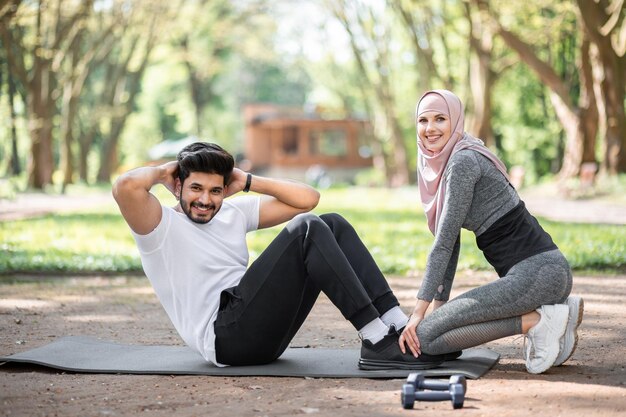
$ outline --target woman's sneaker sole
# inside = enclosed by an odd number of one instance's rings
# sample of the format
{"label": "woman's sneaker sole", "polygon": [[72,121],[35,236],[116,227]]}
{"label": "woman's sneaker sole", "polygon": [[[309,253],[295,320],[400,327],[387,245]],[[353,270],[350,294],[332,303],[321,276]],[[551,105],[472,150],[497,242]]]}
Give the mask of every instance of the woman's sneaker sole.
{"label": "woman's sneaker sole", "polygon": [[584,302],[582,298],[578,296],[571,296],[567,298],[567,303],[569,310],[568,322],[564,336],[561,350],[553,366],[560,366],[572,356],[577,346],[578,338],[577,329],[582,322],[584,310]]}

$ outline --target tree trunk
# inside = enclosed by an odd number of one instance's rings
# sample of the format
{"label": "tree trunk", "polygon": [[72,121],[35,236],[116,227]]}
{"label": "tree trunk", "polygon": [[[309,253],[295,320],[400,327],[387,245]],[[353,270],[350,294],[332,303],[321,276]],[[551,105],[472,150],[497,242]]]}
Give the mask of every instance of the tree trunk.
{"label": "tree trunk", "polygon": [[596,163],[595,152],[595,139],[598,129],[598,113],[593,84],[593,77],[590,56],[590,44],[588,38],[584,37],[581,46],[581,57],[579,74],[580,80],[580,92],[579,105],[573,109],[565,105],[561,99],[555,94],[551,94],[551,100],[558,116],[566,132],[567,139],[560,176],[564,179],[579,175],[583,163]]}
{"label": "tree trunk", "polygon": [[[63,90],[61,117],[61,127],[60,131],[63,144],[61,150],[61,161],[60,165],[63,172],[63,179],[62,192],[65,192],[66,186],[73,183],[74,170],[75,166],[73,151],[73,147],[75,140],[74,133],[76,116],[78,112],[78,106],[80,95],[89,72],[91,59],[93,60],[97,51],[101,45],[101,41],[88,46],[91,48],[85,53],[81,53],[81,47],[83,40],[83,32],[81,31],[74,39],[68,51],[70,56],[71,66],[64,83]],[[102,39],[107,36],[106,32]]]}
{"label": "tree trunk", "polygon": [[495,79],[495,75],[491,68],[492,58],[493,34],[483,22],[481,16],[481,1],[475,1],[478,10],[473,10],[469,4],[466,5],[467,18],[470,25],[470,46],[473,53],[470,57],[469,78],[472,95],[472,104],[473,116],[470,121],[468,131],[482,139],[486,145],[492,147],[497,146],[491,122],[492,116],[491,94]]}
{"label": "tree trunk", "polygon": [[114,117],[111,122],[111,132],[105,142],[101,151],[100,166],[97,176],[97,181],[103,183],[110,183],[112,174],[118,166],[118,149],[117,147],[122,130],[125,123],[126,117]]}
{"label": "tree trunk", "polygon": [[65,191],[66,186],[73,183],[74,161],[72,147],[74,142],[73,125],[77,111],[78,97],[74,95],[73,80],[66,80],[63,92],[61,119],[61,137],[63,144],[61,150],[61,161],[60,165],[63,172],[63,180],[62,191]]}
{"label": "tree trunk", "polygon": [[[128,71],[130,59],[134,54],[134,47],[130,50],[129,54],[123,62],[116,67],[115,71],[118,75],[113,86],[115,93],[111,99],[115,114],[111,117],[110,124],[109,135],[105,139],[101,155],[101,164],[97,176],[98,182],[110,182],[111,176],[118,166],[118,151],[117,146],[128,116],[131,113],[136,97],[140,90],[142,78],[148,63],[149,58],[155,43],[155,27],[156,21],[152,20],[148,34],[144,36],[147,38],[144,48],[143,54],[140,58],[140,65],[138,69],[134,71]],[[139,37],[137,37],[134,42],[135,46]]]}
{"label": "tree trunk", "polygon": [[7,74],[9,109],[10,110],[11,152],[9,167],[9,173],[14,176],[21,174],[21,166],[19,158],[17,143],[17,133],[16,129],[17,123],[17,118],[15,110],[15,102],[14,102],[16,91],[15,83],[10,69]]}
{"label": "tree trunk", "polygon": [[497,145],[491,122],[492,118],[492,105],[491,94],[494,83],[493,73],[489,67],[488,59],[477,52],[477,55],[472,58],[470,62],[470,88],[472,92],[473,114],[468,131],[484,141],[486,145],[493,148],[497,147]]}
{"label": "tree trunk", "polygon": [[78,164],[79,170],[79,177],[81,181],[85,183],[89,183],[88,160],[89,152],[90,152],[95,138],[97,133],[97,125],[93,125],[87,133],[81,132],[78,142],[79,146]]}
{"label": "tree trunk", "polygon": [[[367,93],[366,90],[366,82],[363,82],[358,85],[366,111],[367,119],[371,121],[367,126],[367,133],[372,143],[373,164],[374,168],[384,173],[384,178],[389,181],[393,174],[390,165],[387,160],[387,156],[382,143],[376,134],[375,129],[375,125],[374,112]],[[364,73],[360,75],[364,78]]]}
{"label": "tree trunk", "polygon": [[[591,102],[584,108],[574,105],[569,95],[571,87],[562,80],[551,66],[539,59],[530,46],[514,34],[499,26],[498,33],[509,47],[513,49],[523,61],[551,91],[550,97],[556,113],[567,136],[563,162],[559,177],[565,179],[578,175],[582,164],[584,162],[583,151],[590,148],[589,144],[595,141],[596,131],[591,132],[589,127],[597,123],[593,121],[594,112],[588,108],[595,106],[595,100],[590,97]],[[587,89],[586,71],[579,71],[581,90]],[[584,49],[581,55],[586,55]],[[587,91],[589,95],[593,91]],[[586,120],[589,116],[592,120]]]}
{"label": "tree trunk", "polygon": [[601,64],[600,79],[606,130],[605,145],[604,170],[611,175],[626,171],[626,114],[624,106],[626,95],[626,56],[623,51],[618,52],[617,48],[624,49],[624,45],[618,45],[619,41],[611,38],[618,38],[619,32],[619,22],[624,19],[624,9],[615,7],[610,16],[607,12],[610,4],[605,0],[596,1],[576,0],[581,14],[579,16],[590,39],[597,47],[599,60]]}
{"label": "tree trunk", "polygon": [[[33,71],[32,78],[26,86],[28,99],[29,123],[29,132],[31,140],[31,157],[28,169],[28,186],[37,189],[42,189],[47,185],[52,183],[52,176],[54,168],[52,140],[52,109],[54,105],[51,98],[52,86],[52,76],[49,59],[42,57],[40,53],[35,53],[33,59]],[[41,20],[42,16],[41,3],[37,8],[36,31],[36,44],[34,50],[39,51],[41,47]]]}
{"label": "tree trunk", "polygon": [[186,35],[180,42],[180,46],[183,51],[183,59],[187,74],[192,101],[194,106],[195,124],[195,133],[197,136],[201,136],[202,128],[202,116],[206,103],[204,98],[202,82],[198,76],[190,58],[191,51],[189,50],[188,39]]}
{"label": "tree trunk", "polygon": [[394,144],[393,149],[394,173],[390,181],[390,185],[393,187],[408,185],[410,182],[410,177],[408,167],[407,151],[403,133],[397,117],[390,104],[386,109],[387,121],[390,125],[392,136],[392,140]]}
{"label": "tree trunk", "polygon": [[562,166],[558,176],[563,179],[574,177],[579,173],[583,160],[582,156],[583,152],[584,137],[579,109],[574,110],[565,104],[557,94],[550,92],[550,98],[558,118],[564,129],[566,136],[566,140]]}
{"label": "tree trunk", "polygon": [[28,170],[28,185],[35,189],[42,189],[47,185],[52,183],[52,176],[54,168],[52,136],[52,117],[54,104],[51,100],[51,75],[48,63],[36,58],[35,68],[32,81],[28,90],[29,130],[31,141],[31,158]]}
{"label": "tree trunk", "polygon": [[581,46],[581,58],[579,67],[580,81],[581,81],[580,90],[579,107],[581,111],[581,129],[583,133],[584,141],[582,145],[582,163],[596,163],[596,140],[599,124],[599,120],[598,103],[594,87],[594,80],[591,55],[591,46],[588,37],[584,35]]}

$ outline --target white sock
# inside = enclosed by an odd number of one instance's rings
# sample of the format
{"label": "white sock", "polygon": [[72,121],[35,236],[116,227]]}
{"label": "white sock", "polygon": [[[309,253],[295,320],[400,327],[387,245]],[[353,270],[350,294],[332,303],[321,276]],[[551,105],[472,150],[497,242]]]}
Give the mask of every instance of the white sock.
{"label": "white sock", "polygon": [[380,318],[376,318],[367,324],[362,328],[358,330],[359,334],[361,335],[362,339],[366,339],[375,344],[380,341],[388,334],[389,328],[383,322]]}
{"label": "white sock", "polygon": [[395,306],[386,312],[381,316],[381,319],[385,325],[389,326],[393,325],[397,331],[402,328],[408,323],[408,318],[406,314],[401,310],[399,306]]}

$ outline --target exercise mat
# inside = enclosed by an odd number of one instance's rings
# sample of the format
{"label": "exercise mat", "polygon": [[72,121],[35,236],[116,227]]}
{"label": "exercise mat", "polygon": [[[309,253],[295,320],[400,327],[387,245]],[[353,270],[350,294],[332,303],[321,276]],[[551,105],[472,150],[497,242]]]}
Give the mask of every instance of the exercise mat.
{"label": "exercise mat", "polygon": [[[13,355],[0,357],[0,363],[28,363],[68,371],[86,373],[189,375],[236,376],[272,376],[346,378],[404,378],[414,370],[384,370],[366,371],[358,369],[359,349],[299,348],[291,347],[277,360],[267,365],[218,367],[206,362],[199,354],[184,346],[160,346],[120,344],[82,336],[71,336],[61,338],[53,342],[37,348]],[[486,348],[474,348],[465,350],[457,360],[445,362],[435,368],[422,371],[426,376],[445,376],[459,374],[475,380],[486,373],[498,362],[499,354]]]}

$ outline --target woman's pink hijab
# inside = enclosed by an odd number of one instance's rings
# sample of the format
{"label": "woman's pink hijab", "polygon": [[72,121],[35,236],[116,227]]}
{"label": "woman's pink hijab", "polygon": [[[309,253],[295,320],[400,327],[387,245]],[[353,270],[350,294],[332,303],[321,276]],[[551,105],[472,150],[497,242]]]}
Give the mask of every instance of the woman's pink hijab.
{"label": "woman's pink hijab", "polygon": [[509,179],[505,166],[484,144],[482,140],[473,137],[464,131],[464,109],[461,100],[453,93],[447,90],[433,90],[425,92],[418,102],[416,109],[415,123],[417,128],[418,117],[425,111],[436,111],[449,116],[451,124],[451,138],[442,150],[435,155],[423,145],[422,140],[417,133],[418,153],[418,182],[421,200],[427,217],[429,229],[435,236],[439,223],[439,218],[442,212],[445,195],[445,183],[442,179],[450,157],[455,153],[464,149],[471,149],[480,153],[492,161],[499,170]]}

